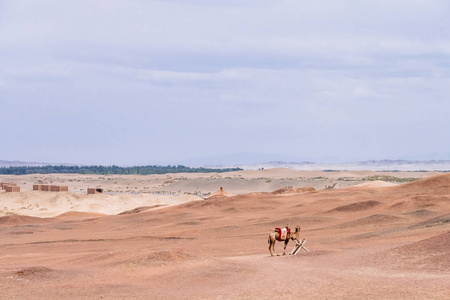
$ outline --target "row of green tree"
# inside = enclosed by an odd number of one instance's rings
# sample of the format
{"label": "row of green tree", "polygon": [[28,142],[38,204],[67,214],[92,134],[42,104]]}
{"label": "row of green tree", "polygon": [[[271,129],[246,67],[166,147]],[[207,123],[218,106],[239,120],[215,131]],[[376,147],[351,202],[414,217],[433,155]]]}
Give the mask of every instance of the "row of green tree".
{"label": "row of green tree", "polygon": [[239,171],[243,169],[239,168],[232,168],[214,169],[199,167],[189,167],[181,165],[174,165],[160,166],[154,165],[126,167],[120,167],[115,165],[109,166],[69,166],[61,165],[57,166],[53,165],[46,165],[44,166],[14,166],[0,168],[0,174],[13,175],[40,174],[61,173],[68,174],[72,173],[79,174],[100,174],[104,175],[109,174],[132,175],[166,174],[169,173],[201,173],[222,172]]}

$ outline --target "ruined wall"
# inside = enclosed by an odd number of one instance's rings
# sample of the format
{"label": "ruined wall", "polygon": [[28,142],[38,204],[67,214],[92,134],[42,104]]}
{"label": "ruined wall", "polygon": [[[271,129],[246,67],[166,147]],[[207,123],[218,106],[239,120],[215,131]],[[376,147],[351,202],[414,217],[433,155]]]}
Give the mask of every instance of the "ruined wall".
{"label": "ruined wall", "polygon": [[61,192],[67,192],[68,190],[68,186],[48,185],[33,185],[33,190],[36,191],[44,191]]}
{"label": "ruined wall", "polygon": [[20,192],[20,187],[18,186],[11,186],[9,185],[5,187],[5,191],[8,192]]}
{"label": "ruined wall", "polygon": [[87,194],[94,194],[103,193],[103,189],[99,188],[88,188],[87,190]]}
{"label": "ruined wall", "polygon": [[17,186],[17,185],[16,183],[12,183],[2,182],[0,183],[1,189],[6,190],[6,187],[9,186]]}

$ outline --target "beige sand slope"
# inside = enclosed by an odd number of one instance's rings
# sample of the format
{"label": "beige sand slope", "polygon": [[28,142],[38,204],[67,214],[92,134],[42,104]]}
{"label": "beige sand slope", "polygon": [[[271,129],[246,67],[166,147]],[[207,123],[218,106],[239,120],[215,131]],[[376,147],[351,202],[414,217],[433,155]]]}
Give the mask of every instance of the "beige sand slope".
{"label": "beige sand slope", "polygon": [[0,209],[0,216],[4,215],[15,214],[43,217],[53,217],[71,211],[75,211],[91,213],[112,214],[117,214],[121,212],[144,206],[165,205],[173,205],[191,201],[196,201],[202,199],[192,195],[182,195],[176,196],[172,195],[134,194],[99,194],[87,195],[78,193],[64,192],[51,192],[29,191],[28,192],[12,193],[6,193],[2,192],[0,195],[1,202]]}
{"label": "beige sand slope", "polygon": [[366,182],[350,187],[350,188],[359,187],[372,188],[387,187],[391,186],[395,186],[399,185],[394,183],[378,180],[374,181]]}
{"label": "beige sand slope", "polygon": [[[0,216],[0,287],[6,299],[258,299],[447,299],[450,294],[449,244],[450,220],[450,174],[442,174],[400,186],[311,191],[303,193],[273,194],[269,192],[256,192],[160,207],[122,215],[66,215],[46,219],[20,216]],[[297,256],[270,257],[267,242],[269,229],[286,224],[302,226],[301,236],[306,237],[309,253],[303,251]],[[282,244],[277,243],[276,250],[282,253]]]}

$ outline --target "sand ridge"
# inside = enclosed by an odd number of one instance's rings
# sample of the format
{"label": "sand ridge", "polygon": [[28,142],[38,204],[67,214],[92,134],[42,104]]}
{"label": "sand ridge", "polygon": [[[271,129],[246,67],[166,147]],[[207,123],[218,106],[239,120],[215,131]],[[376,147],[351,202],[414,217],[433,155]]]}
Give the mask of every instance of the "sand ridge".
{"label": "sand ridge", "polygon": [[139,194],[106,194],[84,195],[79,193],[65,192],[60,192],[56,193],[52,192],[28,191],[17,193],[2,193],[1,198],[0,215],[16,214],[43,217],[53,217],[67,212],[74,211],[89,213],[116,214],[139,207],[145,206],[164,205],[173,205],[191,201],[196,201],[202,199],[193,195],[181,195],[177,196],[169,195]]}

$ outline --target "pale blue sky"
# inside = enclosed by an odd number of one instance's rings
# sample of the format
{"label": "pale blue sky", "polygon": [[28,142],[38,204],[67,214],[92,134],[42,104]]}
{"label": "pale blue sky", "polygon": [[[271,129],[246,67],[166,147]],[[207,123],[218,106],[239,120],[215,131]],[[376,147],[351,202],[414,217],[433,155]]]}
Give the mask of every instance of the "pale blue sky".
{"label": "pale blue sky", "polygon": [[370,159],[450,159],[450,1],[389,1],[286,1],[226,1],[175,1],[113,0],[79,1],[39,0],[34,1],[0,0],[0,120],[1,136],[0,159],[60,163],[133,165],[138,164],[217,163],[235,158],[237,162],[268,160],[304,161],[356,161]]}

